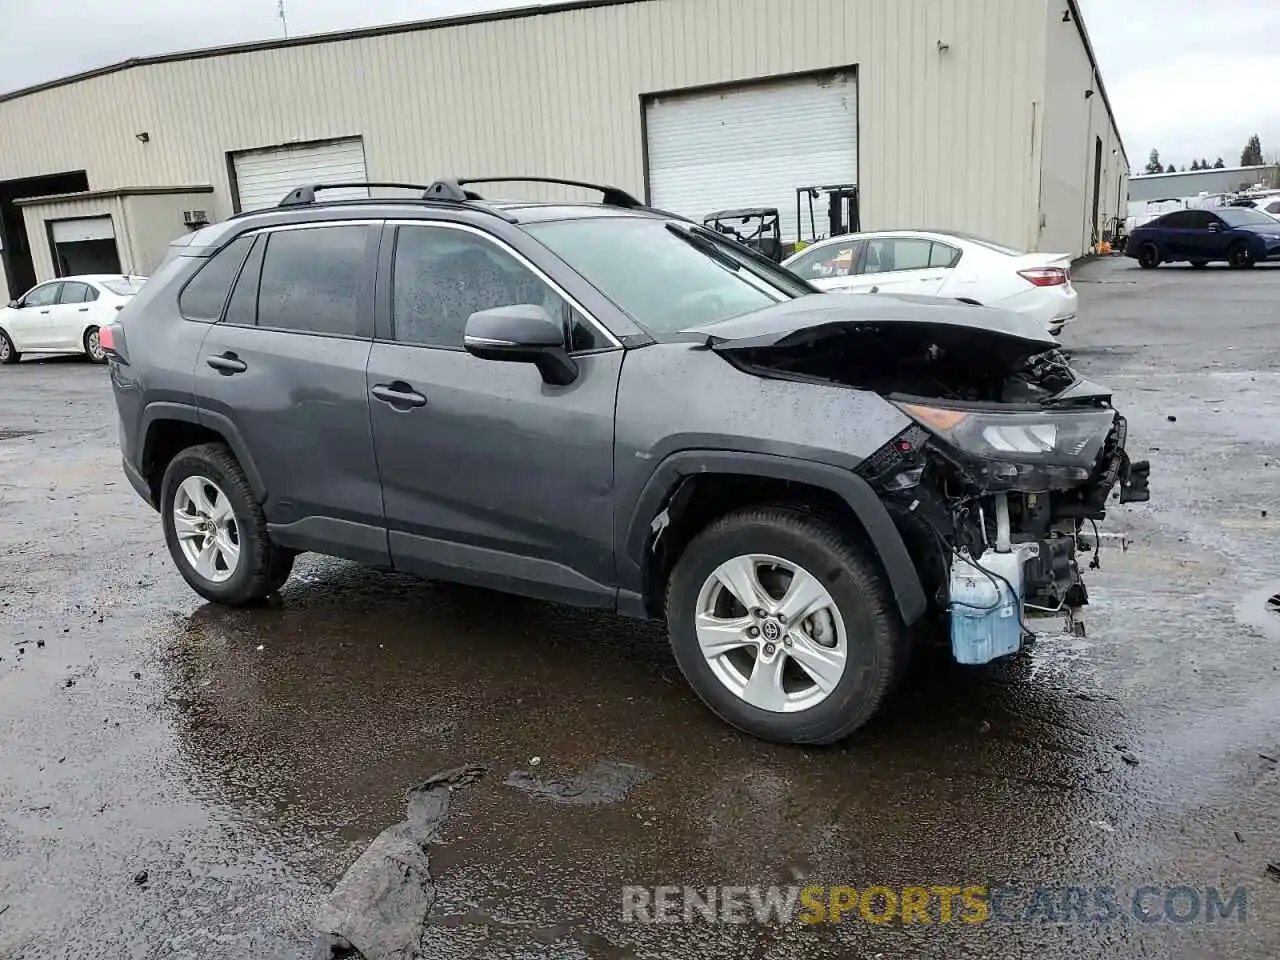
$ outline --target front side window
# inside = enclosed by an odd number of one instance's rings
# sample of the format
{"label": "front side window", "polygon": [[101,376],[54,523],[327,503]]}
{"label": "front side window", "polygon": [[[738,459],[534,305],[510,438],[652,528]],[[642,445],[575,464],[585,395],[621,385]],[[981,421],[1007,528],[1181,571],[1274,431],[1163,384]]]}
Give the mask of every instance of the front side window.
{"label": "front side window", "polygon": [[188,282],[179,297],[179,310],[186,319],[214,322],[220,319],[232,285],[254,238],[250,236],[241,236],[206,261],[192,280]]}
{"label": "front side window", "polygon": [[314,228],[288,229],[267,234],[259,284],[257,322],[260,327],[311,333],[352,336],[357,335],[362,271],[370,228],[363,225],[336,225]]}
{"label": "front side window", "polygon": [[50,306],[56,303],[62,283],[50,283],[32,289],[23,300],[24,307],[43,307]]}
{"label": "front side window", "polygon": [[529,224],[528,231],[650,334],[660,338],[694,326],[713,323],[750,313],[816,291],[793,273],[753,255],[749,250],[700,227],[648,217],[592,217]]}
{"label": "front side window", "polygon": [[1207,230],[1212,225],[1220,225],[1220,221],[1214,215],[1204,211],[1191,211],[1189,214],[1189,227],[1193,229]]}
{"label": "front side window", "polygon": [[59,299],[59,304],[80,304],[90,299],[89,294],[90,288],[84,282],[63,282],[61,295]]}
{"label": "front side window", "polygon": [[429,346],[462,349],[465,324],[472,313],[497,307],[527,304],[541,306],[553,318],[564,324],[570,350],[581,351],[607,346],[601,335],[566,301],[520,261],[491,241],[464,231],[440,227],[403,227],[399,229],[396,242],[392,301],[393,337],[400,342]]}
{"label": "front side window", "polygon": [[787,268],[809,281],[816,280],[847,277],[853,273],[861,242],[841,243],[828,244],[805,252]]}

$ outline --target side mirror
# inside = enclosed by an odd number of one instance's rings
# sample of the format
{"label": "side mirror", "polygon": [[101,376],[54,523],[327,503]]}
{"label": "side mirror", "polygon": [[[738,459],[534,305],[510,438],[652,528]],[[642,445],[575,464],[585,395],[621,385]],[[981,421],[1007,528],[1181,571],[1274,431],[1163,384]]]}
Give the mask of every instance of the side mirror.
{"label": "side mirror", "polygon": [[8,307],[12,309],[20,309],[22,305],[18,300],[13,300],[8,303]]}
{"label": "side mirror", "polygon": [[469,316],[464,331],[464,347],[471,355],[487,360],[534,363],[546,383],[562,387],[575,381],[578,375],[578,366],[567,354],[564,326],[554,320],[542,306],[530,304],[518,304],[479,311]]}
{"label": "side mirror", "polygon": [[1208,230],[1211,232],[1220,232],[1220,226],[1216,223],[1210,223],[1208,226]]}

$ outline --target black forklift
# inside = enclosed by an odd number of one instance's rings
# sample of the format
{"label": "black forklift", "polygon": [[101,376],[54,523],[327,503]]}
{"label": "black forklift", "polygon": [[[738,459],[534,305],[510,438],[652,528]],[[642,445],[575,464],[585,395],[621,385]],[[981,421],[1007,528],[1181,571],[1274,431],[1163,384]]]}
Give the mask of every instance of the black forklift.
{"label": "black forklift", "polygon": [[757,251],[775,262],[782,262],[783,252],[780,234],[780,218],[778,209],[759,207],[724,210],[708,214],[703,218],[703,225]]}
{"label": "black forklift", "polygon": [[[853,184],[802,186],[796,192],[797,251],[818,240],[849,233],[859,232],[860,226],[858,187]],[[826,210],[820,215],[821,201],[825,201]],[[808,227],[808,236],[804,235],[806,222]],[[804,215],[807,202],[807,221]]]}

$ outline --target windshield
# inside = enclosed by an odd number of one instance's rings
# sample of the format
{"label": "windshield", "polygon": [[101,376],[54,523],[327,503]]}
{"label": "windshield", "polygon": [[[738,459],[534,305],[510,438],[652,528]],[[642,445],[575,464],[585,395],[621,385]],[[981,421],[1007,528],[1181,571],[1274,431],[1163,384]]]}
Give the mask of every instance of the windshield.
{"label": "windshield", "polygon": [[612,301],[646,331],[660,339],[692,326],[723,321],[816,291],[802,281],[733,242],[717,238],[713,232],[688,224],[651,218],[597,217],[530,224],[526,229]]}
{"label": "windshield", "polygon": [[110,292],[120,296],[133,296],[141,291],[145,282],[145,278],[126,277],[124,278],[102,281],[101,285]]}
{"label": "windshield", "polygon": [[1277,224],[1275,219],[1255,209],[1238,207],[1230,207],[1222,208],[1213,211],[1230,226],[1264,225],[1273,227]]}

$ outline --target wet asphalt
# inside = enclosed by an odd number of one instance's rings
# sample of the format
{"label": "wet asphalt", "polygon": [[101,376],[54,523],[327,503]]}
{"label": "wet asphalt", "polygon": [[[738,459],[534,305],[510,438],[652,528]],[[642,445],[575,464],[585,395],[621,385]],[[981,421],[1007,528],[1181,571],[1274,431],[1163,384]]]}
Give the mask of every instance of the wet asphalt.
{"label": "wet asphalt", "polygon": [[[278,600],[250,612],[202,605],[171,567],[155,514],[135,496],[118,467],[115,414],[105,369],[74,360],[29,361],[0,369],[0,958],[298,958],[327,955],[316,935],[341,931],[384,956],[460,958],[858,958],[1277,957],[1280,948],[1280,816],[1280,617],[1264,605],[1280,584],[1280,269],[1143,270],[1114,258],[1080,269],[1081,318],[1062,337],[1086,375],[1111,385],[1130,424],[1130,453],[1153,460],[1152,503],[1113,509],[1091,586],[1086,638],[1043,636],[1028,657],[976,671],[924,664],[882,717],[837,748],[806,750],[775,747],[742,737],[705,711],[681,680],[659,627],[304,556]],[[837,925],[638,924],[621,922],[622,886],[794,884],[1117,887],[1185,885],[1247,891],[1246,917],[1147,922],[1031,918],[1021,922],[873,925],[854,915]]]}

